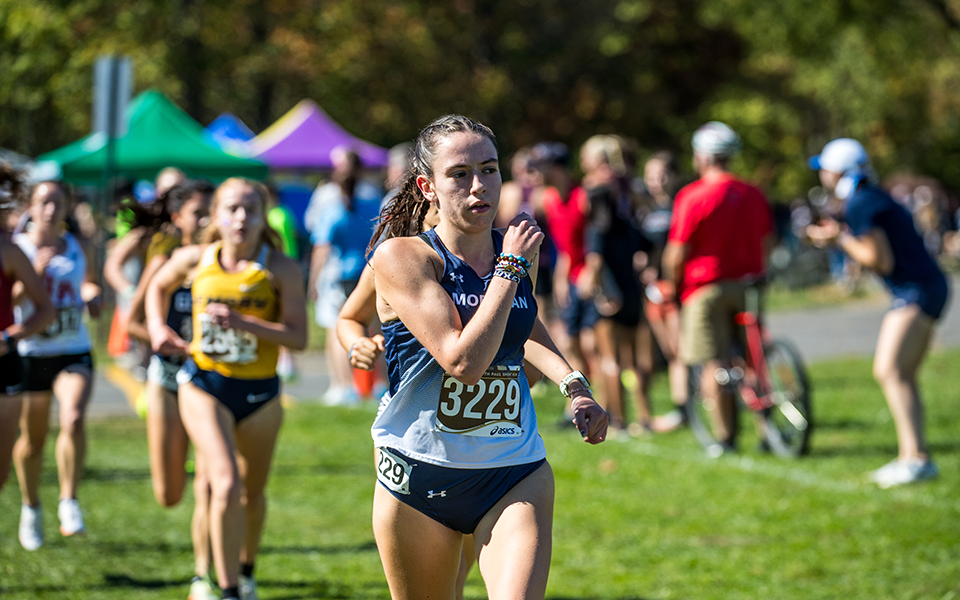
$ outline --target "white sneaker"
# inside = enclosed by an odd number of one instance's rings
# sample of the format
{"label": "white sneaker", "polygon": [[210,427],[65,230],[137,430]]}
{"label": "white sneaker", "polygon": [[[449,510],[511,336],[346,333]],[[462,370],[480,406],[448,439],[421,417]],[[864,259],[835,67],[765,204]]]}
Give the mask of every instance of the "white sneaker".
{"label": "white sneaker", "polygon": [[85,525],[78,501],[76,499],[60,500],[58,511],[58,515],[61,523],[60,527],[61,535],[68,536],[85,533]]}
{"label": "white sneaker", "polygon": [[240,574],[238,587],[239,591],[239,596],[240,600],[258,600],[258,596],[256,582],[253,577],[247,577]]}
{"label": "white sneaker", "polygon": [[188,600],[220,600],[221,597],[218,591],[208,579],[204,577],[194,577],[191,583]]}
{"label": "white sneaker", "polygon": [[935,464],[929,459],[915,459],[897,460],[893,461],[870,473],[870,479],[876,483],[881,489],[885,489],[896,486],[936,478],[938,474],[938,470]]}
{"label": "white sneaker", "polygon": [[23,504],[21,511],[21,516],[19,526],[19,540],[24,549],[28,551],[34,551],[42,546],[44,539],[43,534],[41,506],[33,507]]}

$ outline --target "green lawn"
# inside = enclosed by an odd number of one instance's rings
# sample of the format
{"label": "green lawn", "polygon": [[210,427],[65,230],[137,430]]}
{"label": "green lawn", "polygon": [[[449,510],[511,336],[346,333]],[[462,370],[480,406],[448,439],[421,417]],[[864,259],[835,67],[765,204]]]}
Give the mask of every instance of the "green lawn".
{"label": "green lawn", "polygon": [[[571,428],[558,430],[559,398],[552,395],[540,404],[541,428],[558,481],[553,561],[547,596],[553,599],[917,599],[947,600],[960,596],[960,413],[955,409],[960,388],[959,351],[934,354],[924,368],[922,383],[928,403],[929,438],[942,473],[940,481],[882,492],[867,482],[866,472],[890,460],[896,452],[893,427],[866,360],[845,360],[811,366],[817,424],[811,457],[790,462],[757,453],[751,427],[745,428],[742,456],[706,460],[688,432],[586,446]],[[44,488],[47,543],[38,553],[23,552],[16,539],[19,500],[14,480],[0,495],[0,595],[3,599],[66,598],[184,598],[192,569],[188,532],[190,502],[169,511],[157,507],[151,495],[143,424],[139,420],[91,422],[89,470],[80,494],[90,532],[84,539],[63,539],[57,531],[51,442]],[[374,476],[368,431],[374,408],[348,409],[298,404],[288,411],[270,490],[270,513],[257,572],[263,599],[389,598],[369,523]],[[482,582],[474,571],[466,589],[467,598],[485,598]],[[658,411],[666,410],[662,377],[654,391]]]}

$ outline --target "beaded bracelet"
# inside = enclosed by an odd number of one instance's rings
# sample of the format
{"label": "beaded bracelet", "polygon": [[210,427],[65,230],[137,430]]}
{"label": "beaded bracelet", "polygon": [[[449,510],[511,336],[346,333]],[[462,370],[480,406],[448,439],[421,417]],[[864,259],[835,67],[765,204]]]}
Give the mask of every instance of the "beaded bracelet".
{"label": "beaded bracelet", "polygon": [[521,279],[527,276],[527,270],[517,264],[505,261],[502,261],[496,264],[496,269],[503,270],[507,271],[512,273]]}
{"label": "beaded bracelet", "polygon": [[519,284],[522,278],[514,272],[501,268],[498,266],[493,273],[494,276],[503,278],[513,282]]}
{"label": "beaded bracelet", "polygon": [[525,270],[529,270],[531,266],[530,261],[525,258],[521,256],[508,253],[501,253],[497,258],[499,262],[510,262],[516,264],[520,266]]}

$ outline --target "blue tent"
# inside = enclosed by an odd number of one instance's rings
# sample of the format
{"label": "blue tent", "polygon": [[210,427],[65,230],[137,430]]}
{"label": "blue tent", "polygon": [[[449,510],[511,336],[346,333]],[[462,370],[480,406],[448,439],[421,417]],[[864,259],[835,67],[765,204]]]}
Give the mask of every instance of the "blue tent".
{"label": "blue tent", "polygon": [[243,149],[247,142],[256,136],[238,117],[226,111],[220,115],[205,128],[205,133],[213,142],[227,152],[234,154],[242,154]]}

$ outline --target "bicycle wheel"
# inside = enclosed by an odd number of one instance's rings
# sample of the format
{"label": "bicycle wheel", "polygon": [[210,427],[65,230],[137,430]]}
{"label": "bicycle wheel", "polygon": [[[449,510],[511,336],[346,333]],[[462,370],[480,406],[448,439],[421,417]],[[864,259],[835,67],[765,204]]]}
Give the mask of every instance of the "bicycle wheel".
{"label": "bicycle wheel", "polygon": [[814,426],[808,381],[802,362],[797,351],[787,341],[775,340],[764,346],[764,352],[771,383],[770,398],[773,405],[762,413],[768,441],[771,450],[779,456],[793,458],[805,454],[809,449],[809,445]]}
{"label": "bicycle wheel", "polygon": [[688,367],[688,399],[684,406],[690,428],[701,445],[707,450],[719,443],[712,431],[711,413],[716,409],[715,402],[704,398],[701,389],[700,381],[703,368],[699,365]]}

